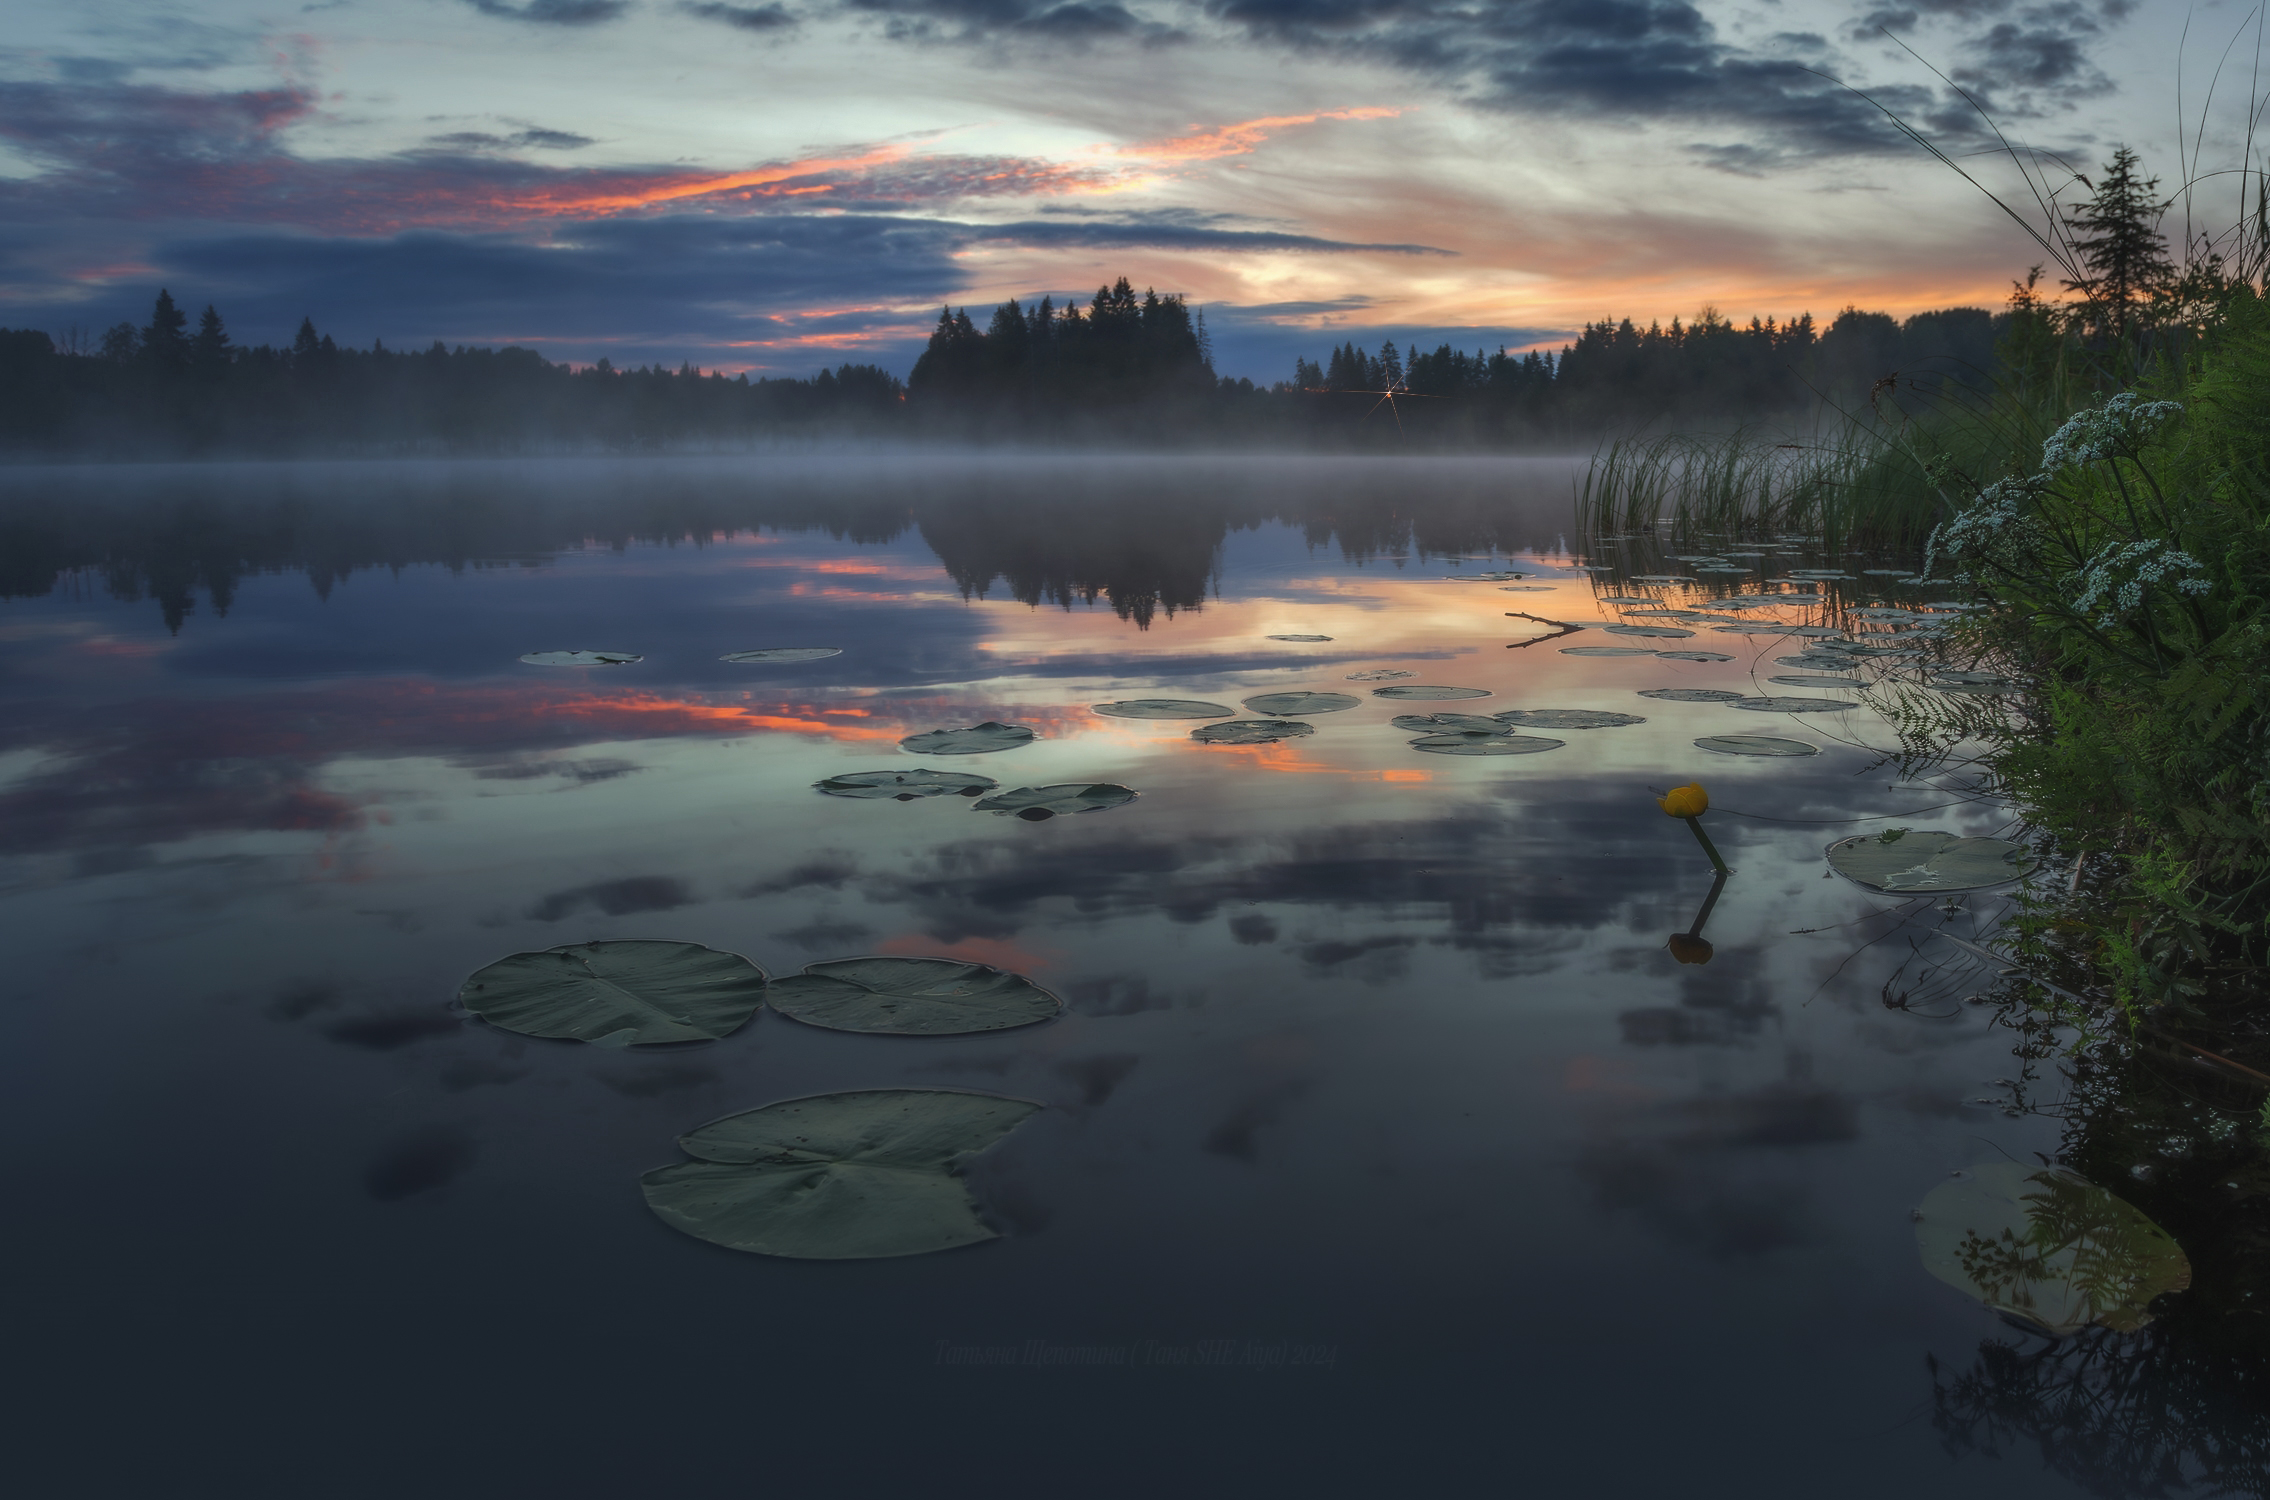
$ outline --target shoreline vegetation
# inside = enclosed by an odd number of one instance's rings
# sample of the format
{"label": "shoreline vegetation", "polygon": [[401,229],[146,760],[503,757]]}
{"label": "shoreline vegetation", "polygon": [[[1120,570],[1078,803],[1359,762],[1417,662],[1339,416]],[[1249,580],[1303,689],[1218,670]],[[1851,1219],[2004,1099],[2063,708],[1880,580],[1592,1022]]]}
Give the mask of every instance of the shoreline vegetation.
{"label": "shoreline vegetation", "polygon": [[31,329],[0,329],[0,455],[20,460],[419,456],[627,451],[837,440],[1166,449],[1254,447],[1366,452],[1587,451],[1608,435],[1675,428],[1727,431],[1766,421],[1795,432],[1866,401],[1890,369],[1917,393],[1968,390],[1988,375],[2014,314],[1963,306],[1899,318],[1849,307],[1820,327],[1810,313],[1737,325],[1710,308],[1666,326],[1605,318],[1556,352],[1342,345],[1269,385],[1217,375],[1203,309],[1119,279],[1086,304],[1004,302],[981,329],[966,309],[946,309],[905,381],[877,365],[847,363],[807,379],[734,376],[694,368],[558,364],[527,348],[341,346],[305,319],[289,348],[236,345],[218,308],[207,305],[192,332],[188,312],[161,288],[147,325],[118,324],[93,341]]}

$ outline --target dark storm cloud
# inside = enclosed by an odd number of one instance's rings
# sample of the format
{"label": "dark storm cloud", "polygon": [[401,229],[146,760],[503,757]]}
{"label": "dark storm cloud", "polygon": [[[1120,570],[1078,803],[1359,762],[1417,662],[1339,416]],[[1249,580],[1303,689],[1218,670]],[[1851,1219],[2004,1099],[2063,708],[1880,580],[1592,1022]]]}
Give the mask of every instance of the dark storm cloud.
{"label": "dark storm cloud", "polygon": [[465,0],[477,11],[488,16],[532,23],[568,26],[589,25],[613,19],[621,15],[627,7],[626,0],[529,0],[517,5],[500,0]]}
{"label": "dark storm cloud", "polygon": [[687,14],[750,32],[775,32],[794,27],[801,18],[779,3],[751,6],[716,3],[695,3],[691,0],[686,0],[677,7]]}
{"label": "dark storm cloud", "polygon": [[466,151],[491,151],[533,147],[539,149],[574,150],[594,144],[593,138],[570,132],[531,128],[504,135],[474,131],[457,131],[428,138],[428,147],[449,152]]}
{"label": "dark storm cloud", "polygon": [[846,14],[882,17],[886,35],[905,41],[981,41],[1008,35],[1075,43],[1134,38],[1153,43],[1184,40],[1184,32],[1145,18],[1118,4],[1021,0],[844,0],[841,8]]}

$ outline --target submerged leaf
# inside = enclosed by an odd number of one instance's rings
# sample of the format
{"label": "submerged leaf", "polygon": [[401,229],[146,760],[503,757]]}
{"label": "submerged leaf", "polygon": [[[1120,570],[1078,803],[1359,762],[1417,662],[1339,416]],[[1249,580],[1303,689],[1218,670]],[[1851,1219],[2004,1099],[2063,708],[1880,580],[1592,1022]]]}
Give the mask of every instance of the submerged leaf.
{"label": "submerged leaf", "polygon": [[1126,787],[1107,783],[1089,784],[1081,783],[1017,789],[984,798],[973,805],[975,810],[1015,816],[1028,821],[1042,821],[1052,817],[1114,808],[1135,800],[1137,793]]}
{"label": "submerged leaf", "polygon": [[999,786],[994,779],[973,774],[922,769],[855,773],[829,778],[813,784],[815,789],[827,795],[849,798],[910,800],[948,794],[974,796]]}
{"label": "submerged leaf", "polygon": [[1766,736],[1738,735],[1721,735],[1699,738],[1693,742],[1696,747],[1717,753],[1767,757],[1793,757],[1819,754],[1818,747],[1805,742]]}
{"label": "submerged leaf", "polygon": [[1255,713],[1273,717],[1327,713],[1354,708],[1360,704],[1361,698],[1341,693],[1305,691],[1287,691],[1254,696],[1241,700],[1244,708]]}
{"label": "submerged leaf", "polygon": [[1190,738],[1203,743],[1234,744],[1259,744],[1312,734],[1315,726],[1304,722],[1273,719],[1235,720],[1203,726],[1190,732]]}
{"label": "submerged leaf", "polygon": [[1490,716],[1503,724],[1522,727],[1581,730],[1632,725],[1646,722],[1645,717],[1606,711],[1572,709],[1531,709],[1506,711]]}
{"label": "submerged leaf", "polygon": [[765,972],[739,955],[685,942],[624,940],[586,943],[512,955],[474,972],[462,985],[456,998],[464,1008],[503,1029],[533,1036],[575,1039],[610,1046],[716,1039],[745,1024],[767,997]]}
{"label": "submerged leaf", "polygon": [[730,653],[720,657],[720,661],[731,663],[793,663],[827,658],[842,654],[842,648],[818,647],[787,647],[754,650]]}
{"label": "submerged leaf", "polygon": [[1019,747],[1032,742],[1035,737],[1034,731],[1026,726],[987,721],[967,728],[938,730],[905,737],[900,742],[902,748],[917,754],[953,755],[986,753]]}
{"label": "submerged leaf", "polygon": [[1181,719],[1230,717],[1235,711],[1229,707],[1205,701],[1160,698],[1115,701],[1090,705],[1091,711],[1104,716],[1146,719]]}
{"label": "submerged leaf", "polygon": [[1830,845],[1825,852],[1830,867],[1856,883],[1878,891],[1947,893],[1987,888],[2021,878],[2039,863],[2027,846],[2002,839],[1965,837],[1942,831],[1891,829],[1878,834],[1854,836]]}
{"label": "submerged leaf", "polygon": [[1427,735],[1409,742],[1412,748],[1429,753],[1471,756],[1493,756],[1531,754],[1561,748],[1565,742],[1549,738],[1517,735],[1501,731],[1495,734],[1475,732],[1456,732]]}
{"label": "submerged leaf", "polygon": [[1472,688],[1432,685],[1400,685],[1372,690],[1375,697],[1405,700],[1451,700],[1470,699],[1491,696],[1490,691]]}
{"label": "submerged leaf", "polygon": [[955,1169],[962,1160],[995,1144],[1043,1106],[1029,1101],[948,1090],[883,1089],[847,1092],[783,1101],[711,1122],[679,1139],[681,1148],[701,1159],[649,1171],[641,1179],[646,1203],[663,1221],[689,1235],[735,1250],[805,1259],[867,1259],[927,1253],[998,1237]]}
{"label": "submerged leaf", "polygon": [[1639,691],[1637,695],[1647,698],[1679,702],[1729,702],[1738,700],[1748,695],[1734,691],[1698,688],[1679,688],[1675,687]]}
{"label": "submerged leaf", "polygon": [[2156,1296],[2190,1286],[2191,1266],[2174,1239],[2138,1209],[2068,1169],[1998,1161],[1980,1164],[1931,1190],[1915,1213],[1917,1245],[1927,1271],[2001,1314],[2052,1335],[2063,1337],[2093,1323],[2122,1333],[2140,1329],[2151,1320],[2148,1305]]}
{"label": "submerged leaf", "polygon": [[830,1029],[869,1033],[937,1035],[995,1031],[1053,1019],[1063,1008],[1055,996],[1021,976],[984,965],[945,958],[885,957],[841,959],[808,965],[802,974],[775,980],[767,999],[773,1009],[798,1021]]}
{"label": "submerged leaf", "polygon": [[637,663],[643,660],[643,655],[623,652],[573,650],[569,651],[542,651],[523,654],[517,659],[524,664],[550,666],[611,666]]}

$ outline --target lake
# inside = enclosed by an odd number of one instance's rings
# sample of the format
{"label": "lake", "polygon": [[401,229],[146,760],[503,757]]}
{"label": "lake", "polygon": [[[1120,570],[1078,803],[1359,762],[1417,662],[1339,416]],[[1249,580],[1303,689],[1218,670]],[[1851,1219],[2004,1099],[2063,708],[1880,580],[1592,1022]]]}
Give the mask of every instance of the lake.
{"label": "lake", "polygon": [[[2051,1496],[2088,1494],[2025,1444],[1956,1455],[1934,1422],[1935,1390],[2018,1332],[1923,1267],[1913,1212],[1951,1174],[2058,1151],[2055,1070],[2023,1070],[1974,962],[1931,934],[1982,935],[2012,896],[1887,897],[1832,873],[1825,845],[1894,826],[1992,836],[2014,826],[1961,765],[1902,770],[1894,728],[1869,706],[1782,713],[1639,695],[1660,688],[1834,698],[1770,679],[1872,600],[1931,602],[1891,580],[1910,559],[1818,558],[1799,541],[1696,580],[1644,538],[1586,551],[1565,460],[1126,459],[879,455],[13,470],[0,476],[1,880],[15,1008],[6,1060],[18,1466],[40,1494],[879,1494],[918,1484],[944,1493]],[[735,1252],[676,1231],[647,1208],[639,1183],[700,1123],[783,1099],[881,1088],[979,1090],[1046,1106],[966,1168],[994,1240],[900,1259],[806,1260]],[[946,956],[1022,974],[1064,1002],[1056,1020],[970,1036],[861,1035],[762,1013],[720,1041],[627,1050],[510,1033],[456,1004],[467,975],[511,954],[616,938],[685,941],[745,956],[776,978],[849,955]],[[924,766],[1023,787],[1109,782],[1139,794],[1121,806],[1027,820],[954,796],[860,800],[815,792],[822,779]],[[1220,704],[1289,691],[1354,697],[1267,743],[1199,743],[1194,720],[1108,717],[1091,704],[1162,697]],[[1607,728],[1523,728],[1562,746],[1528,755],[1426,753],[1394,716],[1530,709],[1642,716]],[[902,737],[990,720],[1030,727],[1024,746],[940,760],[901,750]],[[1698,779],[1731,874],[1717,895],[1705,852],[1656,797]],[[1629,611],[1770,592],[1751,632]],[[1758,758],[1695,746],[1723,735],[1784,737],[1819,753]],[[523,653],[630,652],[619,667],[526,666]],[[803,662],[721,662],[730,652],[836,647]],[[1379,697],[1409,686],[1478,690],[1458,699]]]}

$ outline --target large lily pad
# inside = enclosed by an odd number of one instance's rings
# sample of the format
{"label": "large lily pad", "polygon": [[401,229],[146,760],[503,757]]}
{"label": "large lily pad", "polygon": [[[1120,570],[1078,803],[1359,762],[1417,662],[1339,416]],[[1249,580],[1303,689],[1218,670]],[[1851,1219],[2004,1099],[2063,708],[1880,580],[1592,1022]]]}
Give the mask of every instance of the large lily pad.
{"label": "large lily pad", "polygon": [[1265,638],[1277,641],[1299,643],[1320,643],[1333,641],[1333,637],[1316,634],[1274,634]]}
{"label": "large lily pad", "polygon": [[1734,657],[1725,653],[1702,651],[1672,650],[1654,652],[1660,659],[1702,662],[1719,662],[1732,661]]}
{"label": "large lily pad", "polygon": [[1732,708],[1760,712],[1794,713],[1846,711],[1858,708],[1858,704],[1841,700],[1819,698],[1761,696],[1741,698],[1728,704]]}
{"label": "large lily pad", "polygon": [[1659,653],[1647,647],[1597,646],[1560,648],[1560,654],[1601,657],[1616,656],[1655,656]]}
{"label": "large lily pad", "polygon": [[1830,845],[1825,852],[1830,867],[1861,886],[1881,891],[1947,893],[1983,889],[2021,878],[2039,863],[2027,846],[2002,839],[1964,837],[1942,831],[1890,829],[1877,834],[1854,836]]}
{"label": "large lily pad", "polygon": [[1813,668],[1834,668],[1838,670],[1850,670],[1852,664],[1845,654],[1809,651],[1803,654],[1777,657],[1775,661],[1779,665],[1798,669]]}
{"label": "large lily pad", "polygon": [[1412,678],[1419,675],[1416,671],[1404,669],[1372,669],[1348,674],[1344,680],[1355,682],[1387,681]]}
{"label": "large lily pad", "polygon": [[571,650],[567,651],[543,651],[526,653],[517,658],[521,663],[534,665],[579,667],[592,666],[616,666],[636,663],[643,660],[643,655],[624,652]]}
{"label": "large lily pad", "polygon": [[1805,742],[1767,736],[1739,735],[1721,735],[1698,738],[1693,742],[1696,747],[1717,753],[1761,757],[1797,757],[1819,754],[1818,747]]}
{"label": "large lily pad", "polygon": [[1772,676],[1768,680],[1773,684],[1789,686],[1831,688],[1854,688],[1859,686],[1858,680],[1848,676],[1789,674]]}
{"label": "large lily pad", "polygon": [[2151,1321],[2148,1305],[2157,1295],[2189,1287],[2192,1269],[2177,1242],[2141,1211],[2070,1170],[1999,1161],[1980,1164],[1931,1190],[1915,1214],[1918,1249],[1926,1270],[2006,1317],[2051,1335],[2064,1336],[2092,1324],[2131,1333]]}
{"label": "large lily pad", "polygon": [[1503,585],[1499,591],[1514,592],[1554,592],[1553,586],[1543,585]]}
{"label": "large lily pad", "polygon": [[774,1009],[796,1020],[830,1029],[867,1033],[927,1035],[978,1033],[1018,1027],[1054,1018],[1063,1008],[1058,998],[1023,977],[987,966],[948,958],[862,957],[809,964],[802,974],[775,980],[767,999]]}
{"label": "large lily pad", "polygon": [[1114,784],[1088,784],[1082,783],[1020,788],[986,797],[974,804],[974,810],[1016,816],[1027,821],[1042,821],[1057,816],[1104,810],[1125,805],[1139,795],[1131,789]]}
{"label": "large lily pad", "polygon": [[1203,743],[1226,744],[1260,744],[1313,734],[1314,726],[1304,722],[1273,719],[1235,720],[1203,726],[1190,732],[1190,738]]}
{"label": "large lily pad", "polygon": [[902,748],[917,754],[953,755],[986,753],[1015,748],[1031,743],[1035,737],[1034,731],[1026,726],[987,721],[967,728],[937,730],[905,737],[900,742]]}
{"label": "large lily pad", "polygon": [[1400,715],[1389,720],[1393,728],[1424,733],[1473,732],[1496,735],[1504,733],[1504,726],[1494,717],[1453,713]]}
{"label": "large lily pad", "polygon": [[1474,732],[1456,732],[1427,735],[1409,742],[1412,748],[1429,753],[1469,756],[1494,756],[1532,754],[1561,748],[1566,742],[1543,737],[1514,735],[1501,730],[1497,735]]}
{"label": "large lily pad", "polygon": [[1230,717],[1236,711],[1226,706],[1201,700],[1154,698],[1090,704],[1091,711],[1100,715],[1141,719],[1185,719]]}
{"label": "large lily pad", "polygon": [[1692,630],[1678,627],[1655,625],[1637,625],[1617,623],[1603,626],[1605,632],[1629,636],[1655,638],[1690,638],[1696,633]]}
{"label": "large lily pad", "polygon": [[581,1040],[605,1046],[708,1040],[726,1036],[746,1023],[766,998],[767,978],[763,971],[739,955],[685,942],[624,940],[578,944],[512,955],[476,971],[464,981],[456,997],[463,1007],[496,1027],[528,1035]]}
{"label": "large lily pad", "polygon": [[1528,578],[1535,575],[1528,573],[1512,571],[1497,571],[1466,575],[1455,575],[1446,581],[1458,581],[1500,583]]}
{"label": "large lily pad", "polygon": [[1647,698],[1679,702],[1728,702],[1738,700],[1748,695],[1734,691],[1714,689],[1673,687],[1639,691],[1637,695]]}
{"label": "large lily pad", "polygon": [[1374,696],[1402,700],[1456,700],[1480,698],[1491,696],[1490,691],[1464,687],[1412,684],[1373,689]]}
{"label": "large lily pad", "polygon": [[721,656],[719,660],[730,663],[796,663],[828,658],[842,654],[842,648],[822,647],[784,647],[735,652]]}
{"label": "large lily pad", "polygon": [[711,1122],[680,1138],[680,1147],[700,1160],[651,1170],[640,1179],[647,1205],[672,1228],[729,1249],[804,1259],[867,1259],[927,1253],[998,1237],[955,1169],[963,1160],[993,1145],[1043,1106],[1029,1101],[948,1090],[883,1089],[848,1092],[783,1101]]}
{"label": "large lily pad", "polygon": [[1491,716],[1500,723],[1517,727],[1577,730],[1624,726],[1646,722],[1645,717],[1606,711],[1571,709],[1530,709],[1505,711]]}
{"label": "large lily pad", "polygon": [[1359,706],[1361,698],[1343,693],[1305,691],[1287,691],[1254,696],[1241,700],[1244,708],[1258,714],[1274,717],[1317,714],[1341,711]]}
{"label": "large lily pad", "polygon": [[998,786],[994,779],[973,774],[922,769],[904,771],[883,771],[845,774],[814,783],[815,789],[827,795],[849,798],[911,800],[942,795],[977,796]]}

